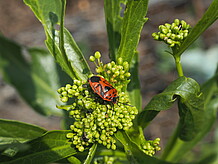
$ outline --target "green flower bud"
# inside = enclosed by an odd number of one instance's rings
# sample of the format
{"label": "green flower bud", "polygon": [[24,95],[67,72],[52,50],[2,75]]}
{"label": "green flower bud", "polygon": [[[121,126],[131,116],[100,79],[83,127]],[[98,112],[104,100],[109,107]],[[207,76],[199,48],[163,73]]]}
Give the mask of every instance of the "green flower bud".
{"label": "green flower bud", "polygon": [[63,96],[67,96],[69,94],[65,91],[64,91],[60,94]]}
{"label": "green flower bud", "polygon": [[174,43],[173,42],[173,40],[171,39],[167,39],[167,43],[170,44]]}
{"label": "green flower bud", "polygon": [[165,26],[161,26],[161,27],[160,31],[164,34],[167,34],[169,32],[167,28]]}
{"label": "green flower bud", "polygon": [[80,85],[78,88],[79,91],[83,91],[85,89]]}
{"label": "green flower bud", "polygon": [[112,148],[111,147],[110,143],[109,145],[108,143],[106,147],[108,148],[106,149],[108,149]]}
{"label": "green flower bud", "polygon": [[160,36],[159,34],[160,39],[164,40],[166,37],[167,39],[166,35],[161,33]]}
{"label": "green flower bud", "polygon": [[99,67],[95,69],[97,73],[100,73],[104,71],[105,70],[101,68],[103,67]]}
{"label": "green flower bud", "polygon": [[75,145],[79,144],[77,143],[79,142],[75,140],[74,139],[72,143]]}
{"label": "green flower bud", "polygon": [[70,90],[69,88],[68,93],[73,95],[74,93],[75,95],[75,90],[71,89]]}
{"label": "green flower bud", "polygon": [[117,76],[121,73],[118,71],[117,71],[113,74],[116,76]]}
{"label": "green flower bud", "polygon": [[168,29],[170,29],[171,25],[172,24],[166,23],[163,25]]}
{"label": "green flower bud", "polygon": [[125,77],[124,75],[120,75],[119,77],[122,81],[123,79],[124,81]]}
{"label": "green flower bud", "polygon": [[122,58],[118,58],[117,61],[117,62],[120,66],[123,62],[123,59]]}
{"label": "green flower bud", "polygon": [[78,103],[77,101],[78,105],[82,105],[81,106],[83,105],[83,101],[82,100],[78,100]]}
{"label": "green flower bud", "polygon": [[180,20],[179,19],[175,19],[174,22],[176,26],[179,26],[180,22]]}
{"label": "green flower bud", "polygon": [[166,28],[165,27],[164,25],[160,25],[159,27],[159,31],[162,32],[162,28]]}
{"label": "green flower bud", "polygon": [[129,69],[129,64],[126,60],[124,63],[123,61],[123,69],[126,71],[130,70]]}
{"label": "green flower bud", "polygon": [[65,103],[66,102],[68,101],[68,97],[63,97],[62,96],[61,101]]}
{"label": "green flower bud", "polygon": [[168,46],[173,47],[175,46],[175,43],[173,43]]}
{"label": "green flower bud", "polygon": [[94,62],[95,61],[95,57],[94,56],[90,56],[89,60],[92,62]]}
{"label": "green flower bud", "polygon": [[114,144],[112,144],[111,147],[112,150],[116,150],[116,145]]}
{"label": "green flower bud", "polygon": [[87,90],[84,91],[85,95],[89,95],[89,91]]}
{"label": "green flower bud", "polygon": [[171,28],[169,29],[174,30],[174,28],[177,26],[175,25],[177,24],[173,23],[172,22],[171,27]]}
{"label": "green flower bud", "polygon": [[121,70],[120,73],[121,74],[123,75],[125,72],[124,70]]}
{"label": "green flower bud", "polygon": [[73,90],[74,88],[74,90],[78,88],[77,85],[73,85],[72,88]]}
{"label": "green flower bud", "polygon": [[184,33],[184,37],[185,39],[188,35],[188,33]]}
{"label": "green flower bud", "polygon": [[115,63],[113,60],[111,63],[112,67],[116,64]]}
{"label": "green flower bud", "polygon": [[96,132],[94,136],[95,138],[99,138],[100,136],[98,132]]}
{"label": "green flower bud", "polygon": [[65,87],[62,87],[58,89],[57,91],[60,95],[65,89]]}
{"label": "green flower bud", "polygon": [[152,36],[155,40],[159,40],[159,35],[156,33],[152,33]]}
{"label": "green flower bud", "polygon": [[100,59],[101,57],[101,55],[99,51],[96,51],[94,55],[94,56],[96,59]]}
{"label": "green flower bud", "polygon": [[67,90],[71,88],[71,85],[70,84],[66,84],[65,89],[66,87],[66,91]]}
{"label": "green flower bud", "polygon": [[77,91],[74,95],[77,97],[80,95],[79,91],[78,93]]}
{"label": "green flower bud", "polygon": [[183,28],[186,28],[187,24],[184,20],[181,20],[181,24]]}
{"label": "green flower bud", "polygon": [[84,151],[84,147],[82,146],[81,146],[77,149],[81,152],[83,152]]}
{"label": "green flower bud", "polygon": [[107,144],[107,142],[106,141],[102,141],[102,143],[105,147]]}
{"label": "green flower bud", "polygon": [[114,73],[116,70],[116,68],[114,67],[112,67],[111,71]]}
{"label": "green flower bud", "polygon": [[105,66],[107,66],[107,69],[111,69],[112,68],[112,64],[110,63],[109,63]]}
{"label": "green flower bud", "polygon": [[[173,32],[177,34],[178,33],[179,33],[180,28],[177,26],[175,26],[173,30]],[[175,35],[175,34],[174,33],[174,35]]]}
{"label": "green flower bud", "polygon": [[171,34],[170,38],[173,40],[177,37],[176,36],[175,34]]}
{"label": "green flower bud", "polygon": [[65,137],[69,138],[73,138],[74,134],[72,133],[67,133],[67,136]]}
{"label": "green flower bud", "polygon": [[104,134],[103,133],[100,137],[100,138],[102,141],[106,140],[106,135]]}

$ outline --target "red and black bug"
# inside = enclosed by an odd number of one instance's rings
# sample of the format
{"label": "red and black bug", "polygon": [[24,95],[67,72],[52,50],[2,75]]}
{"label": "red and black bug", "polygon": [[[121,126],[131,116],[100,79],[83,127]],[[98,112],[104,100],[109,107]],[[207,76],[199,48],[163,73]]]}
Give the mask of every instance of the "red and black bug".
{"label": "red and black bug", "polygon": [[119,97],[116,89],[105,79],[99,76],[93,76],[91,77],[90,77],[88,81],[93,91],[98,95],[104,100],[109,102],[113,102],[111,103],[116,104],[118,100]]}

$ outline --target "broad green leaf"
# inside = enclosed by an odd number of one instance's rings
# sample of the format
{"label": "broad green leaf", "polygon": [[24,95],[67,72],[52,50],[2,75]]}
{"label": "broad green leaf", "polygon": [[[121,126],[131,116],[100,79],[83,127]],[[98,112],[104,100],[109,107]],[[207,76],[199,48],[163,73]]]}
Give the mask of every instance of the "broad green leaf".
{"label": "broad green leaf", "polygon": [[129,79],[131,80],[129,84],[128,85],[127,90],[129,95],[130,101],[133,106],[137,106],[135,107],[140,111],[141,111],[142,101],[141,93],[140,88],[140,82],[138,72],[138,53],[137,53],[133,56],[132,61],[132,63],[130,67],[131,78]]}
{"label": "broad green leaf", "polygon": [[200,132],[201,128],[201,127],[204,123],[205,118],[204,101],[202,94],[200,91],[200,87],[197,82],[190,78],[182,77],[180,77],[169,85],[163,92],[157,95],[155,95],[145,108],[144,111],[141,112],[138,117],[138,122],[140,126],[144,127],[157,115],[159,111],[169,109],[176,100],[179,99],[180,104],[184,105],[181,107],[179,112],[180,116],[180,127],[178,135],[181,139],[185,140],[189,140],[193,139],[196,135],[196,134]]}
{"label": "broad green leaf", "polygon": [[170,146],[168,143],[164,150],[164,152],[161,159],[172,162],[176,162],[178,161],[190,150],[208,133],[211,129],[212,126],[216,120],[216,118],[218,107],[218,98],[217,98],[212,101],[206,106],[206,111],[208,111],[204,113],[204,119],[205,121],[203,125],[202,123],[201,130],[196,136],[193,140],[189,141],[184,141],[178,138],[177,137]]}
{"label": "broad green leaf", "polygon": [[64,72],[60,73],[60,68],[56,65],[52,56],[46,51],[42,49],[32,48],[26,50],[27,57],[24,57],[24,49],[16,43],[12,42],[1,36],[0,37],[0,71],[3,75],[3,79],[11,85],[16,88],[16,89],[23,99],[38,112],[44,115],[52,115],[50,114],[58,115],[62,115],[62,111],[56,108],[55,106],[60,103],[56,90],[61,86],[61,80],[67,78]]}
{"label": "broad green leaf", "polygon": [[162,159],[164,159],[168,161],[178,161],[190,150],[210,131],[212,126],[216,120],[218,108],[218,99],[217,92],[218,94],[217,76],[218,70],[217,73],[202,86],[202,91],[204,95],[205,99],[205,104],[204,121],[205,119],[204,124],[202,124],[200,132],[197,135],[193,140],[185,142],[178,138],[175,139],[171,145],[167,144],[167,145],[162,156]]}
{"label": "broad green leaf", "polygon": [[[44,28],[45,32],[47,38],[45,42],[49,50],[54,57],[57,62],[59,63],[62,68],[72,79],[76,78],[78,79],[87,80],[88,76],[90,73],[90,69],[85,59],[73,38],[69,32],[68,30],[63,27],[64,21],[63,22],[64,17],[65,7],[65,0],[24,0],[25,4],[29,6],[42,24]],[[60,29],[57,28],[60,27]]]}
{"label": "broad green leaf", "polygon": [[118,131],[115,135],[116,138],[123,144],[125,152],[126,152],[128,158],[130,163],[139,164],[147,163],[150,164],[171,164],[168,162],[166,162],[155,158],[147,155],[142,152],[137,146],[137,145],[132,142],[127,134],[123,131]]}
{"label": "broad green leaf", "polygon": [[50,131],[43,135],[43,136],[33,140],[25,143],[25,144],[29,146],[29,148],[27,151],[19,152],[13,157],[9,157],[2,155],[0,157],[0,163],[9,164],[19,164],[17,163],[27,164],[32,163],[30,164],[49,163],[54,162],[68,157],[73,155],[76,154],[76,150],[72,147],[71,146],[71,142],[66,138],[66,134],[70,131]]}
{"label": "broad green leaf", "polygon": [[[206,113],[204,109],[204,101],[202,93],[199,93],[199,92],[195,90],[195,97],[194,96],[194,94],[190,95],[185,95],[186,97],[179,99],[178,103],[179,113],[180,118],[179,123],[178,135],[182,140],[189,141],[195,138],[196,135],[200,132],[202,127],[205,123],[205,113]],[[193,96],[193,97],[189,97],[189,96]]]}
{"label": "broad green leaf", "polygon": [[126,0],[115,0],[117,1],[109,0],[104,0],[104,5],[105,19],[107,28],[109,47],[110,55],[110,59],[114,61],[115,61],[117,52],[120,42],[120,32],[122,21],[121,13],[122,7],[121,9],[121,4],[125,4]]}
{"label": "broad green leaf", "polygon": [[147,12],[148,2],[148,0],[129,0],[126,5],[126,8],[124,13],[124,17],[122,22],[121,33],[121,40],[120,44],[116,58],[117,60],[120,56],[121,57],[126,61],[130,63],[133,57],[134,54],[135,56],[136,49],[138,45],[139,40],[141,31],[144,24],[147,20],[145,17]]}
{"label": "broad green leaf", "polygon": [[0,119],[0,145],[15,143],[16,142],[23,143],[30,140],[34,139],[43,135],[46,131],[46,130],[40,127],[33,125],[12,120]]}
{"label": "broad green leaf", "polygon": [[175,52],[176,56],[180,56],[197,38],[212,24],[218,19],[218,0],[213,0],[213,1],[203,16],[199,21],[193,28],[190,33],[184,41],[178,50]]}

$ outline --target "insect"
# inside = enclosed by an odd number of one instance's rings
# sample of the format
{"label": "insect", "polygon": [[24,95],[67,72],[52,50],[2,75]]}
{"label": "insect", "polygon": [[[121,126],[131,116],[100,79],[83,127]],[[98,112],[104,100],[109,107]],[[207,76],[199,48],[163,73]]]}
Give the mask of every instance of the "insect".
{"label": "insect", "polygon": [[105,79],[99,76],[92,76],[88,81],[93,91],[98,95],[104,100],[109,102],[113,102],[111,103],[116,104],[118,101],[119,96],[118,95],[117,90]]}

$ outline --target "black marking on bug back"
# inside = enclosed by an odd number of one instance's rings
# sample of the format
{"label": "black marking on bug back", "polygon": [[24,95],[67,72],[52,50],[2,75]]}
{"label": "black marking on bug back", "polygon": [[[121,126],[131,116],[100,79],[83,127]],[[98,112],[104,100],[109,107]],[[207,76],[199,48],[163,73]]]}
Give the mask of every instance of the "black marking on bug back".
{"label": "black marking on bug back", "polygon": [[104,88],[104,93],[107,93],[110,89],[111,91],[112,87],[106,86]]}
{"label": "black marking on bug back", "polygon": [[98,76],[92,76],[90,79],[90,81],[94,83],[95,82],[99,82],[100,81],[100,77]]}
{"label": "black marking on bug back", "polygon": [[104,96],[104,94],[103,89],[101,85],[99,85],[101,89],[100,93],[99,93],[103,98]]}
{"label": "black marking on bug back", "polygon": [[98,85],[93,88],[95,88],[95,92],[98,93],[98,89],[96,89],[100,87],[102,92],[102,87],[99,83]]}

